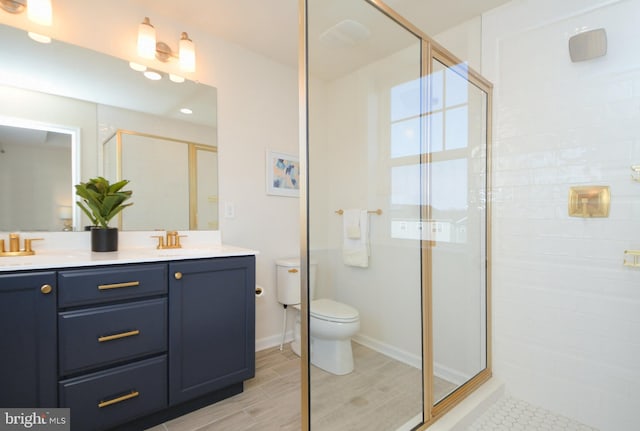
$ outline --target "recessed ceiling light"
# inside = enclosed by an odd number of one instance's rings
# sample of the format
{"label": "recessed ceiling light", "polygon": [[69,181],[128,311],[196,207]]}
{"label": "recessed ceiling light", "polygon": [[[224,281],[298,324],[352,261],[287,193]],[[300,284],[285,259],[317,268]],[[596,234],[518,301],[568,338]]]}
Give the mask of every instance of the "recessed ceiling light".
{"label": "recessed ceiling light", "polygon": [[181,76],[173,74],[169,74],[169,78],[172,82],[179,83],[183,83],[185,80],[185,78]]}
{"label": "recessed ceiling light", "polygon": [[130,68],[134,70],[139,72],[143,72],[146,71],[147,67],[144,65],[137,63],[133,62],[129,62],[129,64]]}
{"label": "recessed ceiling light", "polygon": [[152,70],[147,70],[143,73],[146,78],[147,78],[154,81],[160,80],[162,77],[160,73]]}
{"label": "recessed ceiling light", "polygon": [[37,42],[46,44],[51,43],[51,38],[48,36],[32,32],[28,32],[28,36],[33,40]]}
{"label": "recessed ceiling light", "polygon": [[191,109],[187,108],[181,108],[180,111],[182,113],[188,115],[192,114],[194,112]]}

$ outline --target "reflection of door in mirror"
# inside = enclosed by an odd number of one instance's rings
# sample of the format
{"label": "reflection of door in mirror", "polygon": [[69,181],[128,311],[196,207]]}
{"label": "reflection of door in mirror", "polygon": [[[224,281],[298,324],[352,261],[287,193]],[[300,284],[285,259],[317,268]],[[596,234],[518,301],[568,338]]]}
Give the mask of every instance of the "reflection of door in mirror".
{"label": "reflection of door in mirror", "polygon": [[218,230],[219,226],[218,217],[218,180],[217,176],[218,156],[216,147],[197,145],[191,147],[196,158],[191,162],[195,169],[189,170],[195,178],[195,182],[192,181],[192,196],[196,196],[195,209],[192,213],[195,219],[192,219],[192,229],[199,230]]}
{"label": "reflection of door in mirror", "polygon": [[17,127],[0,124],[0,231],[61,231],[67,226],[71,226],[74,212],[71,190],[73,186],[72,151],[73,131],[54,126],[23,122],[12,118],[11,124],[23,123],[24,127]]}
{"label": "reflection of door in mirror", "polygon": [[206,230],[217,229],[217,148],[176,139],[138,132],[119,130],[103,144],[103,161],[104,175],[108,178],[125,179],[130,181],[128,188],[133,191],[132,200],[134,204],[120,215],[119,227],[123,230]]}

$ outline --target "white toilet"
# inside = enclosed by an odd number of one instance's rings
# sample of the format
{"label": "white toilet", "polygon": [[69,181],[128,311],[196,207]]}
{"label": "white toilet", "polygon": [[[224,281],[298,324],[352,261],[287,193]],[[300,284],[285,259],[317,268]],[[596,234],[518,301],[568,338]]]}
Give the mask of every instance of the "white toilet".
{"label": "white toilet", "polygon": [[[329,299],[314,299],[317,265],[312,262],[309,271],[310,303],[310,356],[312,364],[332,374],[343,375],[352,372],[354,367],[351,343],[351,337],[357,333],[360,327],[359,313],[354,307]],[[276,260],[277,272],[277,297],[279,302],[285,305],[293,305],[299,312],[300,306],[300,260],[296,258]],[[300,315],[298,311],[294,331],[294,340],[291,345],[295,354],[300,355]]]}

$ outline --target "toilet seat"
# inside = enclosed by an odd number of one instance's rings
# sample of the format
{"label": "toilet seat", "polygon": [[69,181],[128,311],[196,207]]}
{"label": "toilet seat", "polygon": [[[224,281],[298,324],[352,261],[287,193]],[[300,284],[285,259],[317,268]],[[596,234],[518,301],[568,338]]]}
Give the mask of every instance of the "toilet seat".
{"label": "toilet seat", "polygon": [[359,314],[356,309],[345,304],[329,299],[318,299],[311,302],[310,311],[310,316],[314,318],[331,322],[344,323],[349,323],[359,321]]}

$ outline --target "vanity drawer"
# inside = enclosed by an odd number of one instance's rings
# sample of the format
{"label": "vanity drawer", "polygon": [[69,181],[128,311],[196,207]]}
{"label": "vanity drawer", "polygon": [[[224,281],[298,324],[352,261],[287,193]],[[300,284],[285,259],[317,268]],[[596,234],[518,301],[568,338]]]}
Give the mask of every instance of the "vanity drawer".
{"label": "vanity drawer", "polygon": [[58,298],[60,307],[66,307],[128,299],[167,293],[167,264],[145,264],[143,265],[119,266],[104,267],[96,269],[74,270],[62,271],[58,273]]}
{"label": "vanity drawer", "polygon": [[61,376],[88,369],[106,365],[120,361],[134,359],[141,356],[164,352],[167,348],[167,298],[154,299],[64,312],[58,313],[59,359],[59,371]]}
{"label": "vanity drawer", "polygon": [[86,431],[107,429],[114,426],[161,409],[167,406],[167,364],[166,355],[159,357],[141,361],[101,372],[59,382],[59,395],[60,407],[70,408],[72,429]]}

